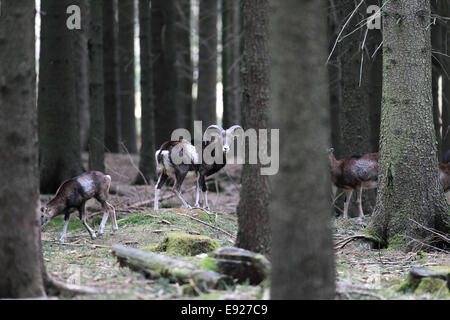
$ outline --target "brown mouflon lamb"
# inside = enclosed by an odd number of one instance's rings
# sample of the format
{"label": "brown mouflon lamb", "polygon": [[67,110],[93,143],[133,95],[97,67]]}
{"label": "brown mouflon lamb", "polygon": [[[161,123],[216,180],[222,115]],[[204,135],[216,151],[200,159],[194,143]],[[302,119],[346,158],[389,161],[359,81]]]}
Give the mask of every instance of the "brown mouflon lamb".
{"label": "brown mouflon lamb", "polygon": [[98,236],[102,236],[108,216],[111,218],[112,228],[112,233],[118,230],[115,211],[114,207],[107,202],[108,195],[111,182],[111,177],[98,171],[90,171],[70,179],[62,183],[58,189],[54,198],[49,201],[46,205],[41,208],[41,226],[43,226],[56,216],[60,215],[64,215],[64,223],[63,232],[60,241],[64,243],[68,224],[69,224],[71,209],[76,209],[79,213],[79,217],[82,223],[85,227],[93,240],[97,237],[95,231],[90,228],[86,221],[87,217],[85,210],[85,204],[89,199],[94,198],[99,201],[104,211],[103,216],[99,230]]}

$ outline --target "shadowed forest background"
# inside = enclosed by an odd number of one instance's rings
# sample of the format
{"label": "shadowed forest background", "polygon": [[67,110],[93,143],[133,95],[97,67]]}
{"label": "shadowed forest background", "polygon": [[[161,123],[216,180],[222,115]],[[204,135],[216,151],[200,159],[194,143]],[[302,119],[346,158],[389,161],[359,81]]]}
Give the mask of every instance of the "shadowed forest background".
{"label": "shadowed forest background", "polygon": [[[0,18],[0,262],[0,298],[123,299],[349,299],[449,299],[450,210],[445,193],[450,187],[450,20],[450,0],[285,0],[2,0]],[[174,178],[159,193],[160,207],[153,211],[158,178],[156,153],[178,127],[194,131],[194,121],[202,121],[202,134],[210,124],[226,129],[238,125],[246,129],[280,129],[276,150],[270,138],[265,151],[278,152],[279,172],[272,176],[260,175],[267,163],[243,164],[230,163],[206,180],[210,206],[186,208],[172,190]],[[65,226],[62,213],[41,228],[39,219],[64,182],[89,171],[101,171],[111,177],[108,200],[117,213],[118,232],[90,238],[76,212]],[[86,202],[87,223],[96,231],[104,228],[103,208],[93,198]],[[186,179],[180,190],[189,204],[198,203],[195,180]]]}

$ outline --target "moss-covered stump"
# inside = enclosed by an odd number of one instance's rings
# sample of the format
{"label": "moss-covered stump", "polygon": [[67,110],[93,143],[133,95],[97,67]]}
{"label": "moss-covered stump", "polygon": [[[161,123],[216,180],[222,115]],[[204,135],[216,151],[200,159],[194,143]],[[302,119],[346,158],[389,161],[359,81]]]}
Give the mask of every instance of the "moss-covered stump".
{"label": "moss-covered stump", "polygon": [[207,290],[208,288],[223,289],[228,285],[234,284],[232,279],[225,275],[209,270],[203,270],[193,263],[188,262],[163,255],[123,246],[119,245],[115,245],[112,252],[117,258],[121,267],[126,266],[133,270],[141,273],[148,278],[157,278],[162,277],[167,278],[172,282],[177,282],[181,284],[192,283],[201,290]]}
{"label": "moss-covered stump", "polygon": [[220,247],[218,242],[206,236],[196,235],[191,235],[186,233],[177,232],[167,234],[161,242],[154,249],[154,251],[161,252],[166,252],[171,255],[194,256],[202,253],[206,253],[214,250]]}
{"label": "moss-covered stump", "polygon": [[214,258],[215,264],[219,273],[225,274],[235,279],[240,283],[247,281],[253,285],[259,284],[269,276],[271,268],[271,264],[263,255],[239,248],[231,247],[223,247],[209,253],[209,257]]}
{"label": "moss-covered stump", "polygon": [[439,293],[447,295],[450,297],[450,267],[444,266],[433,266],[435,267],[423,268],[412,268],[409,273],[407,279],[397,287],[397,291],[408,292],[418,294],[435,293],[433,294]]}

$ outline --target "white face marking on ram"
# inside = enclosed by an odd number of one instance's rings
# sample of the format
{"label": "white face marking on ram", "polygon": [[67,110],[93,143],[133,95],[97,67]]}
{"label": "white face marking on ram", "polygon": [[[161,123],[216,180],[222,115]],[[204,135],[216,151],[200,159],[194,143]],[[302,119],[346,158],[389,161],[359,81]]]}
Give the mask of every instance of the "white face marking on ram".
{"label": "white face marking on ram", "polygon": [[82,187],[84,192],[89,193],[93,191],[95,186],[94,185],[92,178],[88,177],[82,177],[84,176],[80,177],[77,180],[80,184]]}

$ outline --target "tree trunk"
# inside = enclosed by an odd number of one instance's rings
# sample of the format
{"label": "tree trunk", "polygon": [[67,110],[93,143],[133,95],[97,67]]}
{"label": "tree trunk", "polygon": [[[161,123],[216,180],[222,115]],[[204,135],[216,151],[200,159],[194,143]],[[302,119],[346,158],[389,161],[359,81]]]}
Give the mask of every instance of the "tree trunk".
{"label": "tree trunk", "polygon": [[120,116],[120,85],[118,59],[118,43],[117,0],[109,0],[103,2],[103,59],[104,81],[104,97],[105,119],[105,145],[106,151],[114,153],[120,152],[121,133]]}
{"label": "tree trunk", "polygon": [[0,298],[25,298],[45,296],[41,273],[40,254],[39,207],[39,183],[36,97],[35,46],[35,2],[26,0],[7,0],[2,2],[2,14],[0,18],[0,112],[0,126],[2,133],[0,140],[0,180],[5,183],[0,183],[0,274]]}
{"label": "tree trunk", "polygon": [[38,106],[39,128],[39,151],[40,173],[40,185],[41,193],[54,193],[62,182],[82,172],[78,123],[78,116],[75,93],[75,72],[72,64],[73,54],[73,35],[66,25],[66,9],[71,3],[70,1],[50,0],[42,2],[41,11],[47,14],[42,15],[41,34],[41,50],[40,60]]}
{"label": "tree trunk", "polygon": [[155,179],[156,162],[155,161],[155,129],[154,118],[155,116],[153,100],[153,90],[152,51],[151,46],[152,42],[151,37],[151,27],[150,0],[141,0],[139,3],[139,18],[140,56],[141,74],[141,108],[142,112],[141,119],[141,135],[142,143],[141,143],[139,168],[140,172],[135,180],[135,184],[146,184]]}
{"label": "tree trunk", "polygon": [[[341,104],[339,108],[339,124],[340,142],[337,146],[336,152],[337,158],[349,157],[374,152],[378,149],[378,143],[374,144],[374,136],[379,132],[379,122],[377,122],[377,113],[380,109],[381,100],[371,100],[373,87],[372,73],[381,71],[381,69],[375,69],[371,57],[381,42],[380,31],[375,29],[371,30],[365,26],[354,33],[358,23],[364,24],[360,15],[365,18],[367,7],[362,5],[350,21],[344,32],[341,36],[342,46],[339,50],[338,60],[340,75]],[[338,20],[341,24],[338,29],[340,31],[355,8],[355,1],[351,0],[340,1],[337,11]],[[363,192],[363,207],[365,212],[372,212],[376,196],[375,190]],[[350,216],[357,216],[356,206],[352,206],[349,211]],[[366,5],[377,4],[376,0],[371,0]],[[364,43],[364,49],[361,48]]]}
{"label": "tree trunk", "polygon": [[[341,139],[339,117],[340,107],[342,104],[342,93],[341,82],[342,74],[339,56],[340,47],[336,45],[334,54],[330,58],[328,65],[328,78],[329,84],[330,106],[331,122],[330,120],[331,130],[331,146],[336,150],[343,149],[340,147]],[[341,22],[338,15],[335,0],[328,0],[328,45],[329,43],[328,52],[332,51],[338,35],[340,31],[339,27]]]}
{"label": "tree trunk", "polygon": [[153,82],[153,93],[155,109],[155,135],[156,149],[165,141],[170,140],[172,131],[180,127],[175,103],[176,91],[177,71],[175,63],[176,59],[175,9],[174,0],[155,0],[151,2],[151,30],[152,34],[151,38],[152,44],[153,66],[153,78],[158,80]]}
{"label": "tree trunk", "polygon": [[196,110],[196,120],[202,120],[204,128],[217,122],[216,115],[216,97],[217,75],[217,49],[218,35],[217,31],[218,9],[218,1],[214,0],[200,0],[199,13],[199,55],[198,78],[198,94]]}
{"label": "tree trunk", "polygon": [[104,158],[105,146],[104,148],[105,132],[104,86],[103,57],[103,0],[89,2],[90,7],[89,48],[89,94],[90,116],[89,147],[89,170],[96,170],[104,172]]}
{"label": "tree trunk", "polygon": [[[442,123],[442,133],[441,155],[440,160],[444,157],[445,153],[450,149],[450,58],[447,57],[450,55],[450,25],[449,21],[443,21],[438,19],[436,23],[438,23],[440,27],[440,31],[442,39],[441,42],[440,53],[435,53],[435,56],[440,58],[441,66],[440,64],[442,81],[442,111],[441,115]],[[438,15],[445,17],[450,17],[450,4],[446,1],[439,1],[440,5],[438,8]]]}
{"label": "tree trunk", "polygon": [[303,1],[291,0],[279,2],[272,0],[274,11],[271,36],[272,96],[274,127],[280,128],[280,171],[274,179],[274,195],[271,210],[272,229],[273,233],[271,299],[333,299],[335,295],[335,274],[329,198],[330,182],[325,152],[330,140],[327,71],[325,64],[327,51],[327,28],[324,3],[320,1]]}
{"label": "tree trunk", "polygon": [[89,55],[88,51],[89,23],[89,5],[87,0],[76,0],[74,3],[80,6],[81,12],[81,30],[72,30],[72,32],[77,34],[74,38],[74,65],[76,80],[76,94],[78,109],[78,122],[80,134],[80,143],[81,151],[86,151],[88,146],[90,117],[89,108]]}
{"label": "tree trunk", "polygon": [[122,141],[129,153],[137,153],[136,121],[135,114],[135,71],[134,48],[135,5],[135,0],[123,0],[118,1],[119,21],[119,56],[120,100],[120,117]]}
{"label": "tree trunk", "polygon": [[[441,122],[441,113],[439,109],[439,79],[443,73],[442,67],[444,58],[439,53],[444,52],[443,43],[444,39],[442,37],[442,28],[440,23],[436,22],[435,24],[431,26],[431,39],[432,51],[435,53],[432,53],[432,87],[433,109],[433,119],[436,139],[438,159],[441,159],[442,152],[446,153],[442,149]],[[431,1],[431,6],[432,14],[441,14],[440,10],[441,4],[445,1]]]}
{"label": "tree trunk", "polygon": [[378,171],[378,196],[373,218],[367,230],[379,237],[384,246],[394,241],[398,242],[403,237],[408,246],[415,245],[420,241],[426,244],[432,242],[432,235],[410,220],[413,220],[426,227],[442,231],[447,233],[449,220],[448,209],[439,180],[432,109],[432,89],[431,40],[429,27],[430,2],[425,0],[389,1],[385,6],[383,24],[384,43],[383,48],[383,95],[379,166]]}
{"label": "tree trunk", "polygon": [[[249,0],[241,3],[241,9],[243,21],[242,35],[243,39],[243,67],[241,77],[243,89],[243,125],[245,129],[252,128],[256,130],[268,128],[269,97],[269,66],[268,43],[268,15],[269,5],[267,0]],[[240,193],[240,201],[237,208],[238,222],[238,230],[236,246],[251,251],[270,254],[271,246],[271,235],[269,221],[269,198],[270,188],[268,175],[260,175],[261,164],[249,164],[247,160],[243,167],[242,176],[242,187]]]}
{"label": "tree trunk", "polygon": [[240,88],[239,84],[240,64],[239,62],[240,58],[240,9],[238,0],[222,0],[222,74],[223,96],[223,117],[222,122],[224,128],[228,128],[233,125],[240,124],[241,119],[240,114]]}
{"label": "tree trunk", "polygon": [[193,76],[193,65],[191,55],[191,30],[190,26],[191,20],[191,0],[180,0],[175,2],[176,18],[176,35],[177,39],[176,46],[176,55],[177,77],[176,100],[176,105],[180,126],[191,130],[192,133],[193,127],[194,115],[192,94]]}

